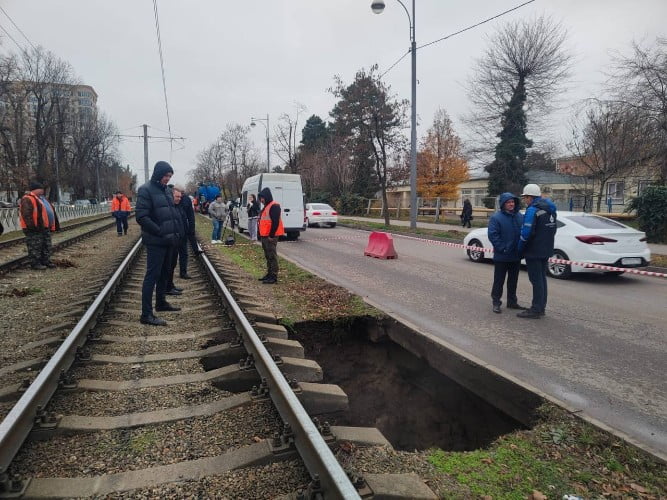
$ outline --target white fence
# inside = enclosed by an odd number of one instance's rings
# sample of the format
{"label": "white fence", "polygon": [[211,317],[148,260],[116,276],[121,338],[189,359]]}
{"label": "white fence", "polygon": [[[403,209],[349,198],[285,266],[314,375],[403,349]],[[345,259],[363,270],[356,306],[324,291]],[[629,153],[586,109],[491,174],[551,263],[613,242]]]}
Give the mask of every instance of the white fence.
{"label": "white fence", "polygon": [[[92,216],[98,214],[109,213],[110,209],[109,205],[102,205],[97,204],[86,206],[73,206],[63,205],[55,207],[60,222],[66,221],[79,218]],[[5,232],[19,230],[20,228],[18,213],[19,208],[0,208],[0,221],[4,227]]]}

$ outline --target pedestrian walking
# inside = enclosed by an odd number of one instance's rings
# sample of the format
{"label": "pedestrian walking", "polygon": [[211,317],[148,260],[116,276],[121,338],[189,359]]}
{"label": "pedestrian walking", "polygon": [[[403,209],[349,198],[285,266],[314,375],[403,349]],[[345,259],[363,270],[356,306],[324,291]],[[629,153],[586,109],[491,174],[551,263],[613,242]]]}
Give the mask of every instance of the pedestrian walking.
{"label": "pedestrian walking", "polygon": [[281,208],[279,204],[273,200],[272,194],[269,188],[263,188],[259,194],[259,199],[263,206],[259,219],[259,233],[267,264],[267,272],[265,276],[259,279],[265,284],[273,284],[277,282],[279,268],[277,254],[277,244],[279,236],[285,235],[284,229],[281,217]]}
{"label": "pedestrian walking", "polygon": [[116,219],[117,235],[119,236],[127,235],[128,227],[128,217],[131,211],[130,201],[129,200],[120,190],[116,192],[111,205],[111,210],[112,216]]}
{"label": "pedestrian walking", "polygon": [[187,249],[188,239],[187,235],[188,231],[187,226],[188,226],[187,215],[183,209],[184,205],[184,189],[176,186],[172,186],[171,191],[177,215],[177,230],[180,237],[177,247],[170,251],[170,270],[166,288],[166,295],[170,295],[174,296],[182,294],[183,288],[177,287],[174,282],[174,273],[176,266],[178,260],[182,261],[181,252],[185,251],[185,259],[187,259]]}
{"label": "pedestrian walking", "polygon": [[507,278],[507,309],[527,309],[518,304],[517,293],[517,285],[520,267],[520,259],[518,249],[518,244],[524,217],[519,211],[520,203],[518,197],[507,191],[499,196],[499,210],[490,219],[488,229],[488,236],[493,246],[494,278],[491,294],[492,300],[492,309],[494,313],[501,313],[501,309],[504,283]]}
{"label": "pedestrian walking", "polygon": [[257,228],[258,219],[260,211],[260,205],[256,198],[254,194],[249,194],[249,201],[247,206],[248,224],[248,230],[251,241],[257,241],[257,234],[258,226]]}
{"label": "pedestrian walking", "polygon": [[548,259],[553,255],[555,234],[557,229],[557,213],[556,207],[551,200],[541,197],[541,190],[537,184],[528,184],[523,188],[522,197],[527,207],[525,214],[518,247],[519,255],[525,257],[528,274],[533,290],[532,304],[530,308],[517,314],[518,317],[524,318],[537,319],[544,315],[547,302],[547,271]]}
{"label": "pedestrian walking", "polygon": [[461,214],[460,216],[462,224],[462,227],[466,227],[471,228],[471,221],[473,218],[473,209],[470,201],[467,197],[464,201]]}
{"label": "pedestrian walking", "polygon": [[146,248],[146,272],[142,287],[142,311],[140,323],[164,327],[168,323],[164,320],[154,316],[152,302],[154,290],[156,295],[155,311],[177,311],[181,309],[166,302],[166,288],[169,275],[172,251],[176,249],[180,241],[178,216],[171,193],[166,186],[174,173],[173,169],[169,163],[164,161],[158,161],[155,165],[150,181],[141,186],[137,192],[136,213],[136,219],[142,230],[142,241]]}
{"label": "pedestrian walking", "polygon": [[29,190],[21,199],[19,207],[19,222],[24,234],[31,266],[34,269],[41,270],[57,267],[51,260],[51,252],[52,246],[51,233],[60,229],[59,221],[55,209],[44,195],[44,187],[42,183],[34,181],[29,184]]}
{"label": "pedestrian walking", "polygon": [[221,243],[221,230],[227,215],[227,206],[222,202],[222,197],[219,193],[208,207],[208,213],[211,218],[213,226],[211,241],[212,244],[217,244]]}

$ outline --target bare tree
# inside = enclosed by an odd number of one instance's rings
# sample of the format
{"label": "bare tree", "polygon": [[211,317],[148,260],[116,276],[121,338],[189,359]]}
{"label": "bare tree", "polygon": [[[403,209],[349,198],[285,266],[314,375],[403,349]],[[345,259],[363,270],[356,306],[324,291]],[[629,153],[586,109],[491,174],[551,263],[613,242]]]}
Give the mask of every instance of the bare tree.
{"label": "bare tree", "polygon": [[632,44],[633,53],[629,56],[618,55],[614,62],[614,69],[609,82],[609,86],[612,93],[620,103],[636,111],[647,120],[648,132],[651,136],[650,160],[657,166],[663,184],[667,182],[667,38],[656,38],[654,45],[646,46],[636,42]]}
{"label": "bare tree", "polygon": [[502,122],[507,120],[506,114],[511,106],[525,112],[533,129],[537,129],[541,121],[554,106],[555,97],[568,77],[571,69],[571,56],[565,48],[567,33],[563,26],[548,17],[542,16],[533,20],[517,20],[506,25],[489,38],[485,54],[477,61],[473,75],[468,84],[468,93],[473,109],[465,120],[474,136],[476,145],[470,149],[472,153],[488,156],[494,149]]}
{"label": "bare tree", "polygon": [[640,164],[645,155],[646,149],[646,123],[639,112],[613,102],[592,101],[586,110],[584,118],[574,125],[573,139],[569,145],[570,150],[576,155],[586,171],[587,177],[591,177],[598,182],[597,204],[597,211],[600,211],[601,205],[604,195],[605,184],[612,178],[631,171]]}
{"label": "bare tree", "polygon": [[298,155],[297,142],[297,134],[300,132],[298,128],[300,115],[308,109],[302,104],[295,102],[295,116],[293,117],[286,113],[281,114],[279,118],[278,124],[275,129],[275,142],[274,151],[287,166],[290,173],[298,173],[298,168],[297,161]]}

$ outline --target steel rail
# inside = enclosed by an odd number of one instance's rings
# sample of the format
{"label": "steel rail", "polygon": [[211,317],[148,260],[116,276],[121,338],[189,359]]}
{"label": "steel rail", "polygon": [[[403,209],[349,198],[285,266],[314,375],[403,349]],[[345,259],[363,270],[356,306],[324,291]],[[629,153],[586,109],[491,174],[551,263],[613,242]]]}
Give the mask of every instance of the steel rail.
{"label": "steel rail", "polygon": [[[97,217],[82,222],[78,222],[60,227],[60,232],[65,232],[73,229],[100,221],[104,219],[108,218],[108,213],[103,216]],[[25,241],[25,237],[19,237],[3,241],[0,241],[0,249],[6,248],[24,243]]]}
{"label": "steel rail", "polygon": [[[86,238],[108,229],[114,226],[116,222],[111,222],[111,223],[104,225],[87,232],[56,243],[52,246],[53,250],[59,250],[65,248]],[[30,260],[28,254],[23,256],[14,258],[0,264],[0,274],[21,267],[28,264]]]}
{"label": "steel rail", "polygon": [[39,406],[44,409],[59,385],[61,374],[68,370],[76,358],[77,348],[85,344],[89,330],[94,326],[98,318],[111,298],[114,291],[136,257],[142,245],[140,238],[121,263],[102,290],[64,341],[6,417],[0,424],[0,474],[6,471],[11,462],[33,427],[35,417]]}
{"label": "steel rail", "polygon": [[298,399],[245,315],[205,254],[201,255],[206,271],[228,306],[228,313],[234,322],[237,331],[244,341],[244,347],[254,358],[255,366],[261,377],[265,379],[269,387],[269,395],[283,420],[290,425],[294,433],[295,445],[312,478],[318,477],[326,497],[336,499],[360,499],[359,494]]}

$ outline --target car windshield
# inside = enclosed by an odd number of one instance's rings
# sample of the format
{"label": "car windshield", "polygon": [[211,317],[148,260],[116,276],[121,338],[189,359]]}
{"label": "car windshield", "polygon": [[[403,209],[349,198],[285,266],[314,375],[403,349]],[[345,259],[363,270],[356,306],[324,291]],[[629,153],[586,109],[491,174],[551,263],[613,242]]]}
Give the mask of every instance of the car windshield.
{"label": "car windshield", "polygon": [[612,220],[598,216],[588,215],[582,215],[578,216],[569,216],[566,218],[588,229],[614,229],[627,228],[624,225]]}
{"label": "car windshield", "polygon": [[332,207],[327,204],[311,204],[311,206],[310,206],[312,210],[332,210]]}

